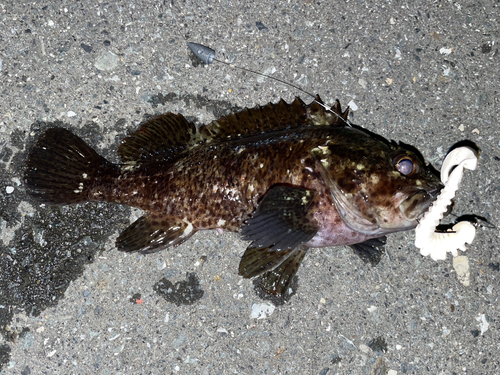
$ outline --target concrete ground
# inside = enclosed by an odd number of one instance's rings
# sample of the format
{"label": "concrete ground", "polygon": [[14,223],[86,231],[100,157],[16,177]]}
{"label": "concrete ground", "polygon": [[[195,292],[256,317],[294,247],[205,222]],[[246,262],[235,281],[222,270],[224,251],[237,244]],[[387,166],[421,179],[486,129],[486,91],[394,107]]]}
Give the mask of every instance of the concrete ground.
{"label": "concrete ground", "polygon": [[86,0],[35,2],[5,1],[0,4],[0,345],[0,374],[500,374],[499,292],[500,259],[497,229],[483,224],[465,254],[470,265],[469,285],[458,279],[451,255],[439,263],[420,255],[414,244],[414,231],[389,236],[383,260],[375,267],[365,264],[346,247],[311,250],[298,271],[296,294],[278,307],[256,294],[253,283],[238,276],[238,262],[246,246],[235,233],[200,232],[177,248],[146,256],[120,253],[114,248],[114,239],[140,212],[111,204],[88,204],[65,207],[43,207],[27,196],[22,182],[23,166],[30,146],[45,127],[56,123],[76,132],[110,160],[117,161],[116,150],[120,141],[148,116],[171,110],[203,124],[231,111],[300,96],[309,101],[306,95],[279,82],[236,70],[217,62],[207,67],[195,61],[185,45],[189,40],[215,48],[218,57],[238,65],[270,74],[319,94],[330,105],[336,98],[353,109],[351,120],[383,136],[414,145],[438,168],[449,147],[462,140],[474,141],[482,150],[479,168],[466,174],[454,208],[455,215],[476,214],[497,226],[500,214],[499,43],[500,2],[496,1],[310,1],[115,1]]}

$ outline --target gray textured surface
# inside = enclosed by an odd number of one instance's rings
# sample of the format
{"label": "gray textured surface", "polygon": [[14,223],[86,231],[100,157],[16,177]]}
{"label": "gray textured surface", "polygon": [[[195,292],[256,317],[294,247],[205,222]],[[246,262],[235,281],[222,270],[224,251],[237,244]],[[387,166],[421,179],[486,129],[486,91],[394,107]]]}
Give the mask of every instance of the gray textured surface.
{"label": "gray textured surface", "polygon": [[[454,212],[479,214],[494,224],[499,222],[499,53],[499,1],[353,1],[332,5],[317,2],[149,1],[121,3],[84,0],[40,3],[3,2],[0,6],[0,325],[0,365],[2,374],[171,374],[259,374],[406,374],[492,374],[500,372],[499,296],[500,260],[497,230],[482,228],[467,253],[471,268],[471,286],[459,284],[450,258],[439,263],[420,256],[413,244],[414,232],[389,236],[387,255],[376,268],[363,264],[347,247],[312,250],[300,268],[298,293],[264,320],[250,318],[253,304],[265,303],[255,294],[251,281],[241,280],[236,271],[245,245],[235,234],[199,233],[179,248],[147,256],[119,254],[112,245],[117,235],[138,213],[114,205],[98,204],[59,208],[41,207],[26,197],[20,178],[27,149],[45,122],[59,121],[83,137],[107,157],[115,161],[118,142],[148,115],[175,110],[205,123],[232,108],[258,105],[301,94],[277,82],[249,75],[216,63],[207,68],[194,64],[186,46],[187,40],[206,44],[233,63],[272,74],[321,95],[330,105],[338,97],[344,105],[352,101],[358,107],[350,120],[384,136],[415,145],[437,168],[450,145],[468,138],[483,149],[478,171],[466,173]],[[153,289],[163,277],[174,284],[186,280],[202,289],[192,292],[192,304],[178,304]]]}

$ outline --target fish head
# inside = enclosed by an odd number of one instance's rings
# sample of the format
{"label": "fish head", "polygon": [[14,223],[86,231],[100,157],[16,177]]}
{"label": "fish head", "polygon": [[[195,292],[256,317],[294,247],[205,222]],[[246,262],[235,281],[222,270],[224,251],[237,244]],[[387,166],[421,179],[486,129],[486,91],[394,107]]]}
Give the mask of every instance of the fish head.
{"label": "fish head", "polygon": [[352,129],[351,136],[334,142],[329,141],[323,146],[318,148],[315,158],[323,178],[331,194],[337,211],[348,227],[356,231],[370,235],[384,234],[411,229],[417,225],[419,220],[428,209],[444,186],[441,182],[435,169],[424,161],[423,157],[414,147],[400,143],[390,142],[381,137],[368,132]]}

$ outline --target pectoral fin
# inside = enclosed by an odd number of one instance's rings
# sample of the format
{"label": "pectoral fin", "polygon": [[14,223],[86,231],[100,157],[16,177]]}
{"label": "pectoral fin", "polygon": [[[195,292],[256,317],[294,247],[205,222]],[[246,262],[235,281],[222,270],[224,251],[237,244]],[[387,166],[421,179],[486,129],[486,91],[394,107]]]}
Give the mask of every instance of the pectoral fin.
{"label": "pectoral fin", "polygon": [[172,218],[168,220],[162,218],[146,215],[137,220],[124,230],[116,240],[116,245],[119,251],[132,252],[137,251],[143,253],[152,253],[161,250],[166,247],[179,245],[196,232],[191,224],[177,218]]}
{"label": "pectoral fin", "polygon": [[315,195],[314,191],[299,187],[283,186],[275,186],[269,190],[260,203],[256,211],[246,224],[242,229],[241,233],[244,240],[252,241],[251,247],[258,248],[272,248],[272,251],[278,252],[284,250],[293,249],[313,238],[318,229],[307,217],[307,213]]}

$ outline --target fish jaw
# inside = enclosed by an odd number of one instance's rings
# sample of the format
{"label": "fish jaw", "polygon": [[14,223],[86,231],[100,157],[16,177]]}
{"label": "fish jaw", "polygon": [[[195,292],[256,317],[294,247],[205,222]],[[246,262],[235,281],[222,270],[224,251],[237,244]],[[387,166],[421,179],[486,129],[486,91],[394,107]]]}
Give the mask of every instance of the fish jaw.
{"label": "fish jaw", "polygon": [[444,186],[440,185],[433,189],[427,190],[420,190],[414,194],[407,197],[399,206],[400,211],[408,221],[412,222],[412,225],[415,226],[418,224],[418,221],[425,213],[437,198],[437,197]]}

